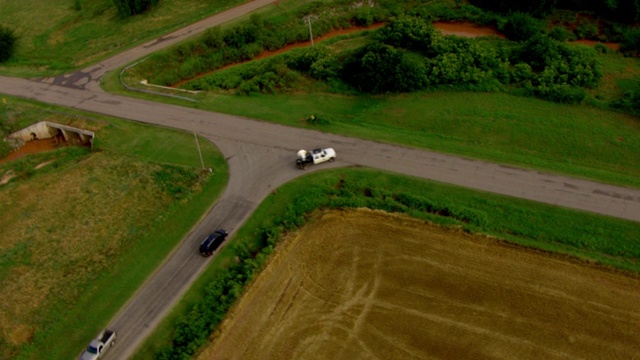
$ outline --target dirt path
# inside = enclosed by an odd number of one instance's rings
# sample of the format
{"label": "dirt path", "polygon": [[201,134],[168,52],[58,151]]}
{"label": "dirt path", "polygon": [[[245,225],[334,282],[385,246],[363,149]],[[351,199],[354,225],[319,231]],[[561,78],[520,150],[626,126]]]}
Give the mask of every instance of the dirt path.
{"label": "dirt path", "polygon": [[640,329],[640,278],[626,276],[591,266],[503,244],[490,239],[428,225],[414,219],[370,210],[330,211],[286,240],[270,263],[228,316],[212,344],[197,359],[415,359],[438,358],[472,359],[487,358],[536,359],[589,358],[598,359],[639,359],[640,349],[637,335]]}

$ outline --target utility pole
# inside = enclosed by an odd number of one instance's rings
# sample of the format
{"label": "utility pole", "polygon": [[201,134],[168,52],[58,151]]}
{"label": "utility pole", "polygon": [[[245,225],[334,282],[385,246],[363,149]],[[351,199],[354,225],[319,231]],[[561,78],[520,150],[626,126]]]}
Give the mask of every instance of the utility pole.
{"label": "utility pole", "polygon": [[315,16],[309,15],[303,18],[308,22],[309,33],[311,45],[313,47],[314,45],[312,32],[311,19],[313,16],[315,19]]}
{"label": "utility pole", "polygon": [[193,128],[193,132],[199,155],[200,160],[202,168],[203,172],[205,169],[205,168],[201,151],[195,128],[194,122],[191,119],[191,123]]}

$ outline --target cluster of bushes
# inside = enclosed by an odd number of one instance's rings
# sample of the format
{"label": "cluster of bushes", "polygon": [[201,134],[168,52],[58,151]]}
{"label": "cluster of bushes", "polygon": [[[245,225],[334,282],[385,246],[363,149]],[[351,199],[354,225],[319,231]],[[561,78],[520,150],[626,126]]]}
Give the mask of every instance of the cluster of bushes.
{"label": "cluster of bushes", "polygon": [[540,32],[542,20],[537,19],[557,9],[563,9],[582,13],[583,16],[572,17],[570,21],[572,28],[571,32],[560,25],[553,28],[550,35],[558,40],[587,39],[621,43],[621,51],[627,55],[637,56],[640,51],[639,30],[633,25],[640,22],[640,2],[636,1],[616,0],[600,0],[592,1],[574,0],[516,1],[472,0],[473,4],[497,14],[504,14],[504,19],[501,20],[499,15],[493,18],[493,25],[497,26],[510,40],[525,40],[534,34]]}
{"label": "cluster of bushes", "polygon": [[247,247],[239,246],[237,252],[237,262],[227,268],[220,270],[206,288],[203,301],[193,306],[188,313],[179,320],[175,327],[171,346],[166,347],[157,351],[155,358],[169,360],[190,358],[207,340],[209,336],[217,326],[224,318],[228,309],[242,293],[244,287],[263,266],[272,248],[268,246],[264,247],[259,254],[252,254]]}
{"label": "cluster of bushes", "polygon": [[4,62],[8,60],[12,56],[14,52],[16,47],[17,37],[14,31],[8,27],[0,25],[0,62]]}
{"label": "cluster of bushes", "polygon": [[[492,48],[479,46],[474,40],[462,37],[444,36],[428,22],[421,18],[402,16],[393,20],[386,26],[380,30],[373,42],[374,46],[381,46],[390,47],[387,52],[400,55],[396,67],[387,69],[384,75],[394,79],[394,83],[388,88],[380,87],[381,91],[410,91],[430,87],[444,85],[464,86],[466,88],[476,88],[478,84],[490,83],[493,79],[492,69],[498,69],[504,66],[505,59],[501,58]],[[375,67],[377,59],[370,57],[371,53],[367,45],[364,50],[357,50],[345,63],[345,80],[355,85],[357,81],[367,81],[360,76],[369,68]],[[374,77],[370,77],[369,81],[378,81]]]}
{"label": "cluster of bushes", "polygon": [[489,10],[494,12],[503,13],[523,12],[536,16],[542,16],[548,14],[556,9],[562,9],[592,12],[608,20],[618,22],[630,24],[637,23],[640,19],[640,2],[636,1],[622,0],[521,0],[517,1],[507,0],[471,0],[470,2],[475,5]]}
{"label": "cluster of bushes", "polygon": [[[335,29],[350,28],[355,25],[360,26],[382,21],[389,17],[390,10],[382,6],[370,6],[366,4],[354,8],[350,2],[337,2],[326,6],[319,2],[312,2],[295,12],[265,19],[258,15],[252,15],[249,21],[229,29],[212,28],[202,35],[171,50],[152,56],[151,60],[140,65],[139,70],[142,76],[154,84],[173,85],[184,79],[190,79],[200,74],[214,70],[226,65],[253,59],[256,55],[268,50],[277,50],[288,44],[309,40],[309,28],[305,19],[309,14],[326,12],[327,14],[311,18],[314,36],[319,36]],[[402,6],[402,1],[392,7]],[[156,71],[159,67],[168,71]]]}
{"label": "cluster of bushes", "polygon": [[[495,90],[507,86],[525,89],[529,94],[564,103],[576,103],[582,101],[586,95],[585,87],[595,87],[602,75],[595,58],[596,52],[592,49],[571,47],[542,32],[539,27],[531,25],[531,32],[512,46],[495,47],[464,37],[444,36],[432,26],[429,20],[413,16],[398,16],[374,33],[364,46],[335,54],[322,45],[293,51],[283,55],[201,78],[188,84],[188,88],[198,90],[216,89],[235,90],[240,94],[259,93],[269,93],[286,89],[296,83],[302,73],[319,80],[345,83],[360,91],[377,94],[388,92],[407,92],[445,86],[468,90]],[[529,21],[527,15],[518,14],[509,18],[505,26],[516,28]]]}
{"label": "cluster of bushes", "polygon": [[[116,6],[118,13],[120,17],[125,18],[129,17],[133,15],[139,14],[145,11],[152,6],[156,6],[159,0],[113,0],[115,6]],[[80,8],[80,4],[76,1],[76,8]]]}
{"label": "cluster of bushes", "polygon": [[[492,15],[471,5],[462,5],[459,9],[443,6],[413,7],[405,15],[395,6],[393,11],[384,10],[385,3],[334,12],[334,16],[324,16],[314,22],[314,34],[318,35],[333,29],[389,19],[384,27],[372,33],[364,46],[336,53],[323,46],[295,50],[279,56],[205,76],[201,75],[229,64],[252,59],[263,51],[279,49],[286,44],[308,39],[308,26],[302,19],[302,14],[327,11],[321,3],[311,3],[303,11],[266,20],[257,15],[239,26],[225,30],[218,28],[211,29],[199,38],[163,54],[155,55],[152,61],[141,64],[139,71],[154,84],[168,85],[199,77],[181,86],[194,90],[222,89],[241,94],[272,93],[286,90],[299,84],[303,75],[326,82],[339,91],[361,91],[375,94],[389,92],[406,92],[446,86],[466,90],[494,91],[500,89],[513,89],[554,101],[577,104],[587,96],[585,88],[594,87],[602,75],[595,58],[596,52],[590,48],[578,49],[564,43],[572,34],[562,27],[556,27],[547,34],[543,29],[539,20],[524,12],[514,12],[506,16]],[[491,23],[500,28],[514,42],[498,44],[453,36],[444,36],[431,25],[435,12],[453,19],[454,14]],[[640,34],[628,47],[640,46]],[[154,71],[160,66],[167,71]]]}
{"label": "cluster of bushes", "polygon": [[613,102],[612,105],[614,108],[620,110],[624,112],[633,114],[640,117],[640,91],[627,91],[621,98]]}
{"label": "cluster of bushes", "polygon": [[223,73],[214,73],[186,83],[183,88],[194,90],[221,89],[224,90],[234,90],[239,94],[245,95],[261,93],[274,93],[294,86],[300,75],[288,67],[286,63],[286,55],[269,58],[263,61],[252,63],[248,63],[241,67],[237,67],[227,70]]}
{"label": "cluster of bushes", "polygon": [[378,93],[390,91],[411,91],[444,85],[467,89],[493,90],[498,84],[522,87],[533,94],[554,101],[573,103],[582,101],[586,95],[584,88],[596,86],[602,75],[595,58],[595,51],[588,48],[573,48],[540,32],[535,33],[527,40],[509,48],[500,49],[484,46],[472,39],[442,35],[422,19],[413,17],[399,17],[380,30],[372,42],[352,52],[342,64],[341,79],[366,92]]}

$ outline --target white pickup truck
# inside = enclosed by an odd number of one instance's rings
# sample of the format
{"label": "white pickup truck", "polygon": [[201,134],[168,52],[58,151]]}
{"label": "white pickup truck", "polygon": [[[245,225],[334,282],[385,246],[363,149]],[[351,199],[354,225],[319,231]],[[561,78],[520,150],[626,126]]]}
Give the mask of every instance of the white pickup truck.
{"label": "white pickup truck", "polygon": [[108,329],[105,329],[93,340],[90,343],[87,348],[83,353],[80,358],[80,360],[95,360],[101,358],[106,351],[115,344],[116,336],[117,338],[116,332]]}
{"label": "white pickup truck", "polygon": [[336,154],[333,148],[326,148],[322,149],[318,148],[310,151],[301,150],[297,153],[298,157],[296,160],[296,166],[300,169],[306,169],[307,166],[311,164],[317,164],[328,161],[334,161],[336,158]]}

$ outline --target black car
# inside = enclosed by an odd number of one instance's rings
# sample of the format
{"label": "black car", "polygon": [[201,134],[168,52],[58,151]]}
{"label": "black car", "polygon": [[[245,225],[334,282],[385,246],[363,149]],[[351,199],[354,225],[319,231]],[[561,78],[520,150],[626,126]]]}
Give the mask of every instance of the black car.
{"label": "black car", "polygon": [[222,229],[218,229],[209,235],[201,244],[199,248],[199,252],[204,256],[208,256],[212,255],[215,251],[224,241],[227,235],[228,235],[226,231]]}

